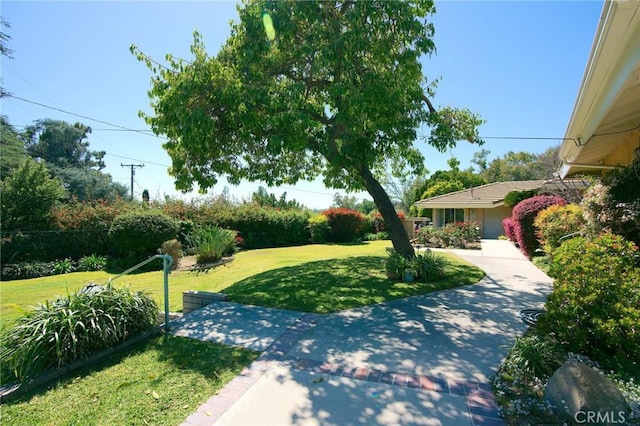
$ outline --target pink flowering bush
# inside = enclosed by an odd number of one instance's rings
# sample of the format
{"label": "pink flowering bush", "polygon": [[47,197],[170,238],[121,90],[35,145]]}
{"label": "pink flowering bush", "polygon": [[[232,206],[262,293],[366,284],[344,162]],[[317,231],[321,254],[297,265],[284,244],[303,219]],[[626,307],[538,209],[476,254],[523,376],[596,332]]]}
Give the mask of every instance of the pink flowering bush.
{"label": "pink flowering bush", "polygon": [[534,221],[539,212],[553,205],[565,205],[568,203],[562,198],[557,196],[545,195],[539,195],[524,200],[517,204],[513,209],[512,216],[515,223],[515,233],[520,250],[526,255],[531,257],[540,246],[539,242],[536,235],[536,230]]}
{"label": "pink flowering bush", "polygon": [[515,231],[515,222],[513,218],[511,217],[507,217],[509,218],[504,218],[502,222],[504,231],[505,231],[505,235],[508,239],[509,240],[515,242],[517,241],[517,239]]}

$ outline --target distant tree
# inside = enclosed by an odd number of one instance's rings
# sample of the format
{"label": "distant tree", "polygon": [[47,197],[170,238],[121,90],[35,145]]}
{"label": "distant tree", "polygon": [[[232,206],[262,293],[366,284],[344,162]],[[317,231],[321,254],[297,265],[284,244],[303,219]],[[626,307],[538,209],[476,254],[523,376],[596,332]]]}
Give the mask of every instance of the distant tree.
{"label": "distant tree", "polygon": [[127,187],[117,182],[113,182],[111,175],[95,170],[69,167],[65,168],[57,167],[50,167],[52,174],[62,180],[64,186],[68,192],[70,198],[74,198],[79,201],[99,200],[98,199],[113,201],[118,198],[128,198],[129,192]]}
{"label": "distant tree", "polygon": [[[248,0],[239,7],[239,21],[232,24],[231,36],[216,56],[210,56],[197,33],[191,48],[194,58],[187,62],[168,57],[168,67],[160,67],[133,46],[132,50],[154,73],[150,93],[155,116],[144,116],[147,122],[157,134],[165,134],[169,140],[164,145],[173,161],[171,172],[179,189],[190,190],[195,182],[202,191],[211,188],[222,174],[233,184],[245,179],[279,185],[322,176],[327,187],[352,191],[368,191],[383,217],[395,250],[407,258],[415,256],[409,237],[375,172],[391,167],[397,172],[421,173],[425,159],[414,145],[419,127],[428,126],[431,130],[426,142],[440,150],[446,150],[462,140],[480,144],[477,128],[482,121],[468,110],[445,107],[438,110],[431,103],[436,87],[428,83],[423,72],[422,58],[435,52],[433,40],[434,26],[426,19],[436,11],[433,2],[428,0],[361,2],[349,1],[264,1]],[[262,16],[268,16],[273,23],[265,34]]]}
{"label": "distant tree", "polygon": [[252,194],[251,201],[261,206],[266,207],[270,207],[282,209],[284,210],[293,209],[299,210],[303,208],[303,206],[295,200],[287,200],[287,193],[285,192],[279,197],[272,193],[268,193],[266,189],[262,186],[259,186],[258,190]]}
{"label": "distant tree", "polygon": [[[0,56],[4,56],[10,59],[12,58],[11,54],[14,52],[8,47],[8,41],[12,38],[7,34],[5,29],[11,28],[11,25],[4,18],[0,16]],[[0,99],[8,95],[3,86],[0,83]]]}
{"label": "distant tree", "polygon": [[381,183],[389,195],[397,210],[408,212],[415,201],[415,194],[418,189],[424,185],[427,179],[428,171],[425,170],[423,173],[416,175],[412,175],[395,178],[392,175],[388,174],[382,179]]}
{"label": "distant tree", "polygon": [[490,162],[487,168],[482,172],[487,182],[499,182],[525,180],[552,179],[560,164],[558,157],[559,146],[547,149],[544,153],[538,155],[530,152],[519,152],[509,151],[501,158],[497,158]]}
{"label": "distant tree", "polygon": [[17,168],[24,160],[26,156],[25,146],[18,133],[9,123],[5,116],[0,116],[0,179],[3,179],[9,175],[12,170]]}
{"label": "distant tree", "polygon": [[416,189],[414,202],[423,199],[456,191],[486,184],[486,182],[482,175],[475,172],[470,168],[463,170],[459,170],[459,161],[451,158],[448,162],[451,170],[440,170],[435,172],[420,186]]}
{"label": "distant tree", "polygon": [[30,230],[47,228],[51,217],[50,213],[53,206],[66,196],[65,191],[60,180],[56,178],[51,178],[48,170],[43,162],[38,163],[28,156],[22,164],[8,177],[0,183],[1,226],[3,231]]}
{"label": "distant tree", "polygon": [[10,23],[0,16],[0,56],[5,56],[9,58],[12,58],[11,54],[14,52],[8,46],[8,42],[12,37],[7,34],[5,29],[11,28]]}
{"label": "distant tree", "polygon": [[375,203],[371,200],[367,199],[363,199],[362,201],[357,204],[356,205],[356,210],[366,215],[373,211],[377,209],[377,207]]}
{"label": "distant tree", "polygon": [[45,160],[48,165],[63,168],[71,167],[78,168],[96,168],[100,170],[105,167],[103,159],[105,151],[90,151],[87,138],[91,128],[80,123],[71,124],[58,120],[45,119],[36,121],[33,125],[27,127],[23,134],[28,152],[33,158]]}
{"label": "distant tree", "polygon": [[354,196],[344,195],[340,195],[342,194],[335,192],[333,199],[332,207],[337,208],[342,208],[352,210],[356,210],[358,203],[358,198]]}
{"label": "distant tree", "polygon": [[127,197],[127,186],[112,181],[111,175],[100,172],[105,166],[104,158],[106,151],[90,151],[87,138],[92,129],[80,123],[70,124],[63,121],[46,119],[37,121],[32,125],[27,127],[21,136],[25,142],[27,153],[36,159],[45,161],[50,172],[62,180],[70,196],[80,201],[103,199],[111,200],[117,197]]}
{"label": "distant tree", "polygon": [[488,162],[487,158],[491,151],[483,149],[481,151],[474,153],[473,157],[471,162],[476,165],[480,174],[484,173],[488,167]]}
{"label": "distant tree", "polygon": [[333,199],[332,208],[341,208],[350,210],[354,210],[364,214],[368,214],[372,211],[377,209],[376,204],[372,201],[368,199],[363,199],[361,200],[354,196],[344,195],[339,194],[341,193],[335,193]]}

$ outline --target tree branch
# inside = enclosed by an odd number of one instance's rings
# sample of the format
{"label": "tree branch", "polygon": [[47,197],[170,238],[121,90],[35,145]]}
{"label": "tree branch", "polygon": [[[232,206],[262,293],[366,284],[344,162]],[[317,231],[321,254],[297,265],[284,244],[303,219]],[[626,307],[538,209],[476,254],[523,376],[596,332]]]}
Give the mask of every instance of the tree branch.
{"label": "tree branch", "polygon": [[423,100],[427,105],[430,112],[431,113],[435,113],[437,112],[435,108],[433,106],[430,100],[423,94],[422,98]]}

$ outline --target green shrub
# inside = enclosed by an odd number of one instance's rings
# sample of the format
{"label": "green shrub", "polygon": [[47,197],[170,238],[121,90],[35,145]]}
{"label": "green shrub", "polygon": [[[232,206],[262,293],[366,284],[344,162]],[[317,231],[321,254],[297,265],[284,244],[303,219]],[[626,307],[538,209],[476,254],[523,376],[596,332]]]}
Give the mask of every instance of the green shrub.
{"label": "green shrub", "polygon": [[403,275],[409,264],[409,260],[405,257],[394,251],[388,252],[388,256],[385,261],[385,269],[387,273],[388,277],[395,280],[402,279]]}
{"label": "green shrub", "polygon": [[508,193],[507,194],[504,199],[504,205],[507,207],[512,208],[522,201],[537,195],[538,191],[536,190],[531,190],[519,191],[515,190]]}
{"label": "green shrub", "polygon": [[30,262],[21,262],[13,264],[8,264],[3,266],[1,272],[1,277],[2,281],[26,279],[48,276],[52,275],[53,271],[53,262],[47,262],[34,261]]}
{"label": "green shrub", "polygon": [[308,226],[311,238],[311,243],[326,243],[328,240],[330,229],[328,222],[328,219],[325,215],[319,214],[313,216],[309,218],[308,222]]}
{"label": "green shrub", "polygon": [[440,228],[435,228],[431,226],[425,226],[420,228],[415,235],[416,240],[418,243],[441,248],[466,248],[471,244],[480,242],[480,235],[479,226],[474,222],[457,222],[459,223],[448,224]]}
{"label": "green shrub", "polygon": [[123,254],[132,253],[142,256],[147,256],[156,254],[162,243],[175,238],[177,233],[175,221],[168,216],[157,212],[150,211],[126,214],[115,218],[109,230],[109,237],[117,249]]}
{"label": "green shrub", "polygon": [[585,217],[589,230],[593,235],[604,231],[608,231],[623,236],[628,240],[640,245],[640,187],[638,177],[640,173],[640,160],[636,160],[631,166],[613,170],[603,177],[601,182],[597,182],[587,190],[582,201]]}
{"label": "green shrub", "polygon": [[335,242],[352,242],[358,239],[360,236],[365,224],[365,220],[363,215],[357,211],[344,208],[332,208],[324,211],[322,214],[327,217],[330,228],[330,241]]}
{"label": "green shrub", "polygon": [[74,272],[75,268],[73,261],[69,257],[61,260],[57,260],[53,262],[53,274],[56,275],[69,273]]}
{"label": "green shrub", "polygon": [[78,262],[77,270],[83,272],[98,271],[105,270],[107,265],[107,259],[105,256],[101,256],[94,254],[82,257]]}
{"label": "green shrub", "polygon": [[1,334],[0,362],[14,374],[16,378],[23,381],[51,367],[59,367],[88,356],[100,350],[121,343],[131,336],[152,329],[156,324],[159,310],[154,300],[142,292],[133,292],[126,288],[117,289],[109,285],[86,292],[87,287],[66,297],[60,297],[53,301],[49,301],[35,308],[19,319]]}
{"label": "green shrub", "polygon": [[215,262],[225,256],[229,256],[236,252],[236,244],[237,232],[235,231],[209,226],[196,226],[188,238],[190,245],[195,248],[196,257],[197,263],[203,264]]}
{"label": "green shrub", "polygon": [[581,231],[584,227],[585,223],[580,206],[573,204],[563,206],[555,204],[539,212],[534,221],[534,224],[537,229],[537,236],[546,253],[549,253],[560,245],[560,241],[562,237]]}
{"label": "green shrub", "polygon": [[244,248],[251,249],[273,247],[282,247],[308,244],[310,240],[308,225],[309,213],[296,210],[281,210],[253,205],[243,205],[241,206],[228,206],[217,211],[216,222],[218,227],[236,230],[243,240]]}
{"label": "green shrub", "polygon": [[173,262],[172,269],[179,269],[180,263],[182,256],[182,245],[178,239],[172,239],[174,240],[169,240],[162,243],[161,249],[164,254],[169,254],[173,258]]}
{"label": "green shrub", "polygon": [[423,255],[418,254],[412,259],[408,259],[394,251],[389,253],[385,263],[385,268],[388,276],[392,279],[401,280],[404,276],[405,272],[411,273],[416,280],[426,282],[436,281],[445,278],[446,274],[445,272],[446,260],[441,256],[429,251]]}
{"label": "green shrub", "polygon": [[411,266],[415,272],[417,277],[420,281],[429,282],[440,280],[446,277],[445,269],[446,263],[446,259],[428,250],[424,255],[417,254],[415,258],[411,260]]}
{"label": "green shrub", "polygon": [[363,240],[370,241],[389,240],[390,238],[388,232],[384,231],[380,231],[382,232],[372,233],[366,233]]}
{"label": "green shrub", "polygon": [[533,380],[533,378],[548,379],[556,369],[563,365],[565,357],[565,353],[560,345],[554,340],[548,336],[542,337],[536,334],[529,334],[517,339],[506,360],[506,365],[502,367],[519,373],[523,375],[529,380]]}
{"label": "green shrub", "polygon": [[555,278],[553,293],[549,295],[546,306],[547,313],[540,318],[539,327],[549,333],[555,333],[559,341],[566,345],[570,351],[585,354],[605,366],[614,367],[615,362],[640,367],[640,281],[639,254],[638,247],[618,236],[606,233],[590,241],[580,236],[563,242],[560,247],[553,251],[549,275]]}

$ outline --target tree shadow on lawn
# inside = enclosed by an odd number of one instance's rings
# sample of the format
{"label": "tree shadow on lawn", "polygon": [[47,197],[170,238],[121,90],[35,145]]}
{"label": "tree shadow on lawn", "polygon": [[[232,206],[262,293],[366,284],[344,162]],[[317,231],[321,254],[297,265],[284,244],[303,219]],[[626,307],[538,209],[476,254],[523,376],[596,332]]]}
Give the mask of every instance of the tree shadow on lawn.
{"label": "tree shadow on lawn", "polygon": [[224,290],[231,301],[241,303],[307,312],[320,313],[335,312],[356,307],[379,303],[386,301],[474,283],[480,280],[485,273],[469,265],[448,263],[446,268],[447,278],[436,282],[396,282],[386,276],[384,265],[386,257],[380,256],[360,256],[341,259],[334,259],[310,262],[299,265],[271,270],[250,277],[236,283]]}

